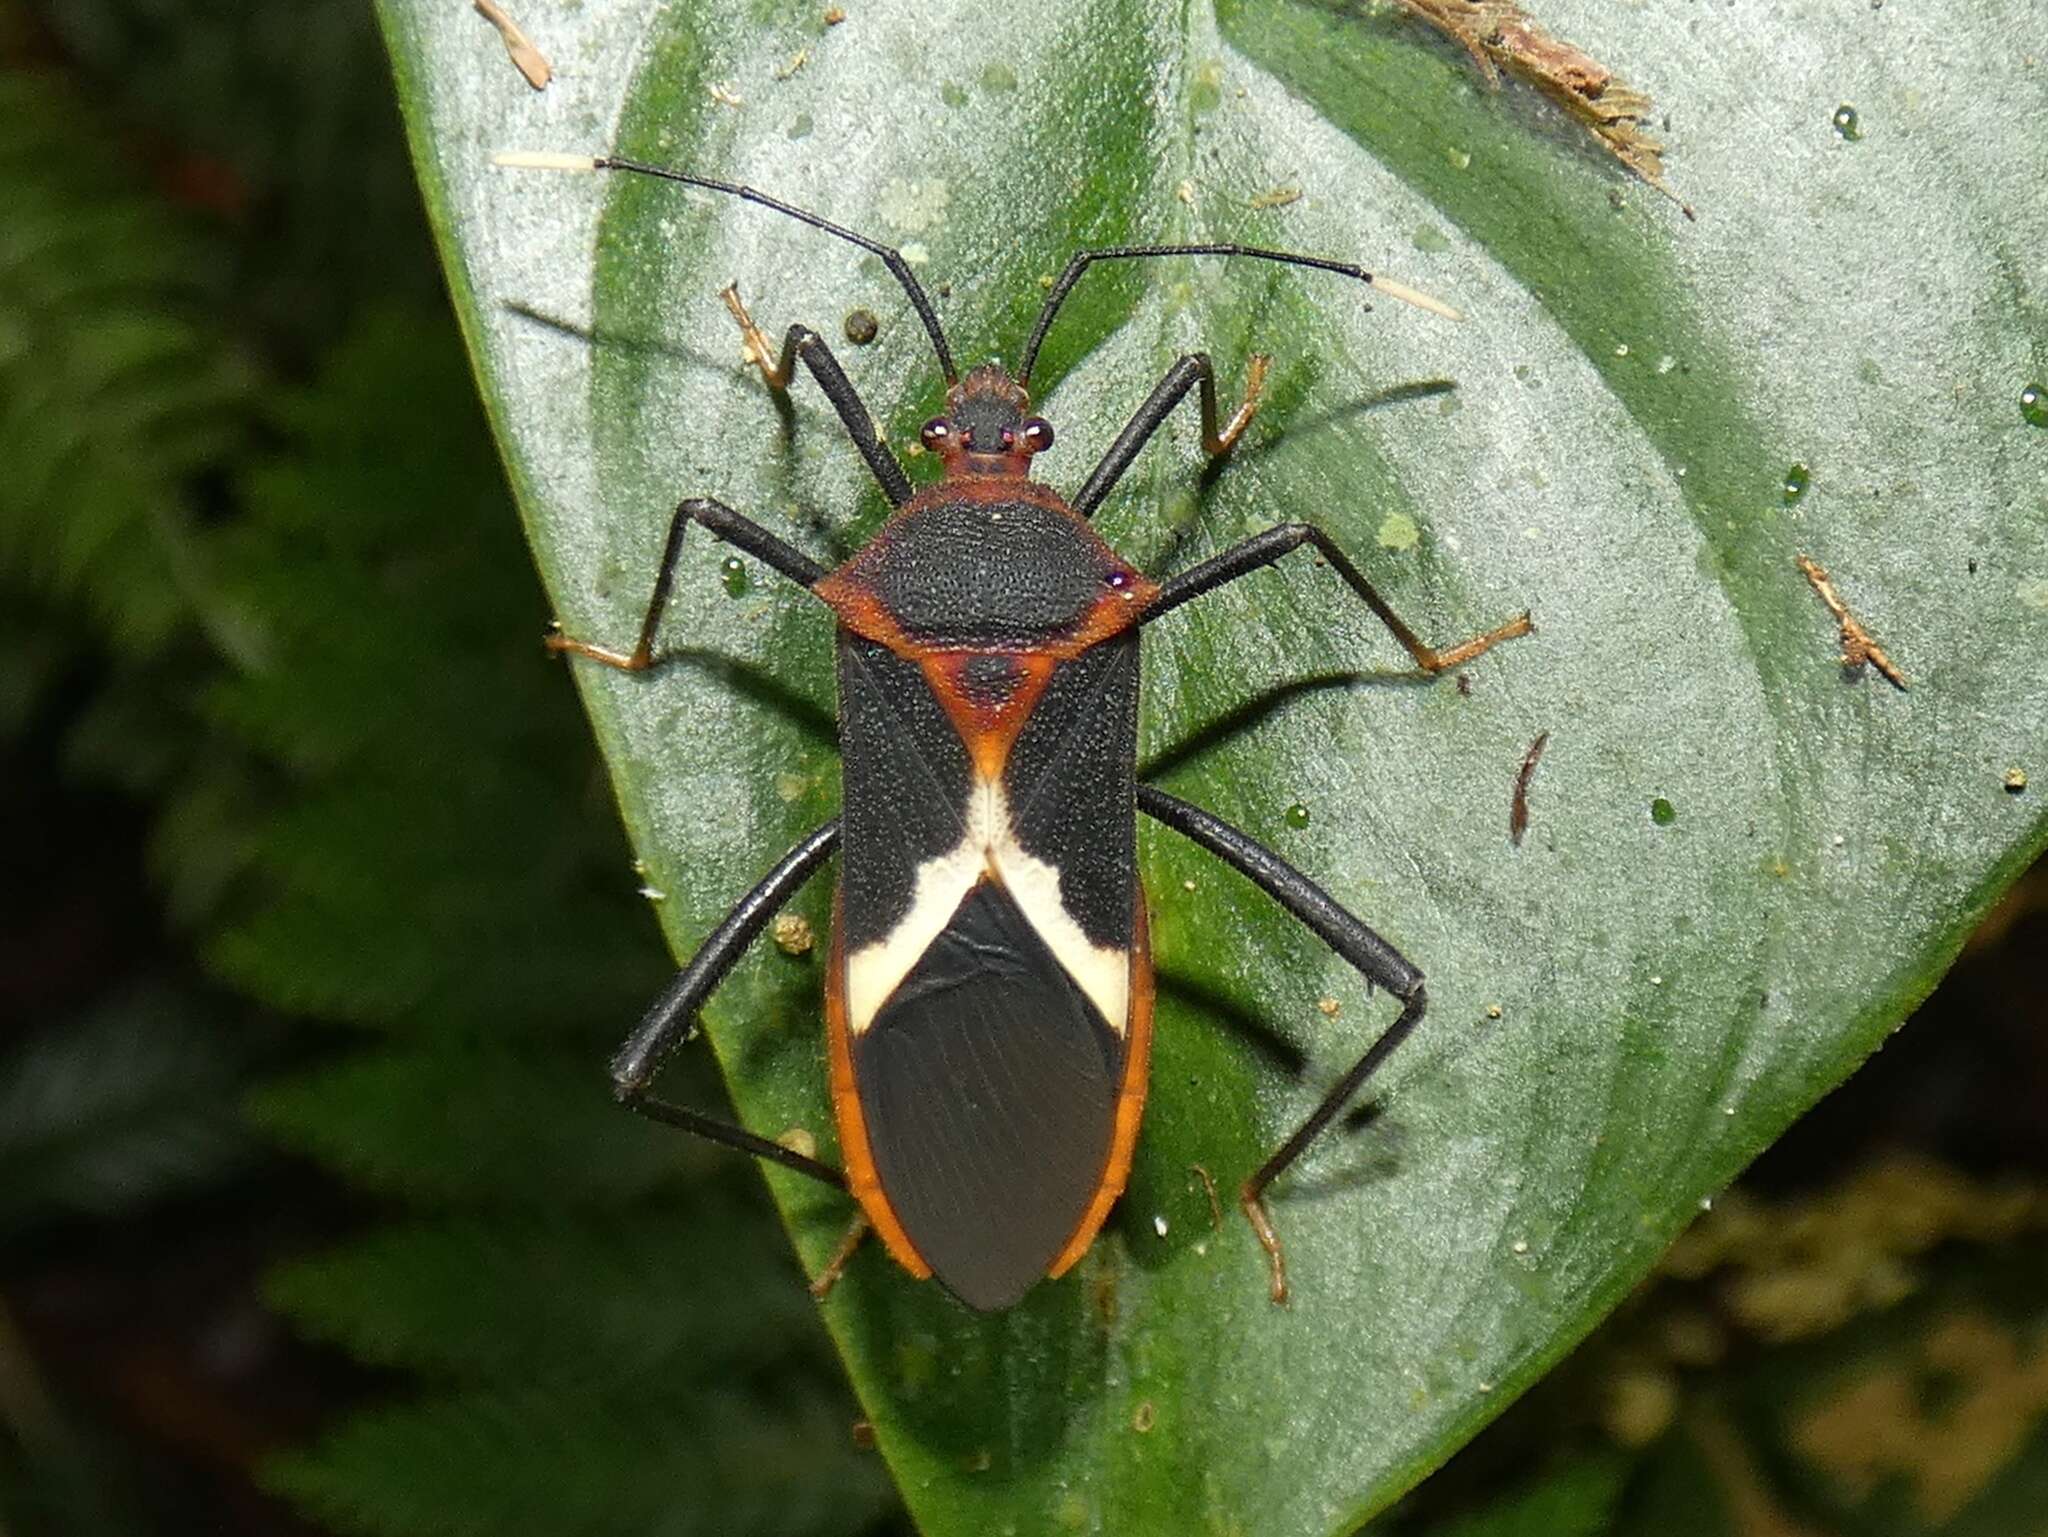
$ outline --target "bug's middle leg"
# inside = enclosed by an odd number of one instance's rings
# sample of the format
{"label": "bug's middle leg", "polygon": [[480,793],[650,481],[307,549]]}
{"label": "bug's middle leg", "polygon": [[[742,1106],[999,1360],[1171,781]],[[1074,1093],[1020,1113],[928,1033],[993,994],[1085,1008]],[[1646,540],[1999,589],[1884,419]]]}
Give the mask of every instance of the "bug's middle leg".
{"label": "bug's middle leg", "polygon": [[654,664],[653,644],[671,591],[674,573],[688,525],[694,520],[715,537],[752,554],[777,571],[808,588],[827,574],[827,568],[744,516],[712,498],[690,498],[681,503],[672,516],[650,601],[634,649],[626,654],[556,632],[548,635],[544,643],[550,651],[566,652],[625,671],[644,671]]}
{"label": "bug's middle leg", "polygon": [[1264,1192],[1330,1124],[1383,1061],[1405,1040],[1421,1019],[1426,1005],[1422,973],[1393,947],[1306,876],[1239,829],[1208,812],[1143,783],[1136,788],[1139,809],[1221,859],[1262,888],[1372,984],[1382,987],[1402,1002],[1401,1013],[1327,1093],[1306,1119],[1240,1188],[1240,1203],[1270,1261],[1270,1295],[1276,1304],[1287,1301],[1288,1285],[1282,1247],[1263,1202]]}
{"label": "bug's middle leg", "polygon": [[1271,528],[1166,580],[1140,621],[1146,623],[1252,571],[1274,563],[1303,544],[1313,544],[1326,561],[1393,634],[1424,672],[1432,674],[1475,658],[1502,641],[1533,632],[1533,620],[1527,611],[1491,630],[1444,649],[1431,648],[1397,615],[1326,531],[1311,523],[1290,523]]}
{"label": "bug's middle leg", "polygon": [[804,363],[837,413],[847,433],[882,488],[891,505],[901,507],[912,495],[911,483],[892,452],[882,440],[865,405],[824,340],[812,329],[799,323],[788,327],[780,354],[776,355],[740,298],[736,281],[719,294],[742,331],[748,357],[759,369],[768,387],[779,395],[787,392],[797,360]]}
{"label": "bug's middle leg", "polygon": [[1151,438],[1189,391],[1199,386],[1204,450],[1213,458],[1229,452],[1254,416],[1271,361],[1265,353],[1251,356],[1244,397],[1228,422],[1220,426],[1213,366],[1206,352],[1182,356],[1169,370],[1121,432],[1071,500],[1071,508],[1084,519],[1091,518]]}

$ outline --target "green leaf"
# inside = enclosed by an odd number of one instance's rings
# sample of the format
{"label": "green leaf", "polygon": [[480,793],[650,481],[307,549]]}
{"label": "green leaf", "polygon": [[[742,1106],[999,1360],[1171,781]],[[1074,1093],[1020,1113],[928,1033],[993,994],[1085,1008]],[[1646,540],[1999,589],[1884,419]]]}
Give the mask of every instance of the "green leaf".
{"label": "green leaf", "polygon": [[[676,1537],[743,1532],[767,1537],[794,1537],[822,1530],[852,1530],[887,1505],[887,1486],[871,1457],[863,1459],[823,1405],[809,1404],[801,1418],[733,1395],[686,1401],[663,1391],[576,1392],[554,1388],[519,1394],[478,1393],[355,1417],[313,1456],[291,1455],[266,1465],[265,1481],[347,1531],[402,1534],[430,1531],[454,1537],[561,1537],[630,1532]],[[689,1489],[689,1501],[670,1504],[666,1491]]]}
{"label": "green leaf", "polygon": [[[1541,631],[1433,684],[1412,678],[1383,630],[1306,557],[1246,580],[1160,624],[1149,643],[1144,755],[1162,783],[1264,837],[1400,945],[1430,976],[1431,1017],[1380,1080],[1378,1117],[1323,1141],[1274,1193],[1296,1300],[1271,1307],[1258,1248],[1234,1212],[1213,1232],[1192,1163],[1230,1190],[1299,1121],[1390,1012],[1257,893],[1157,828],[1140,831],[1162,986],[1151,1108],[1129,1195],[1088,1261],[1005,1317],[977,1320],[867,1253],[825,1310],[907,1499],[926,1530],[1344,1531],[1432,1469],[1612,1307],[1705,1199],[1884,1038],[1939,974],[1977,914],[2044,841],[2041,795],[2002,788],[2008,767],[2045,772],[2048,436],[2021,414],[2021,388],[2048,375],[2046,91],[2001,18],[1954,2],[1843,15],[1813,3],[1707,18],[1690,8],[1561,6],[1541,19],[1658,98],[1690,224],[1519,89],[1483,90],[1462,53],[1399,14],[1297,0],[999,9],[876,1],[829,29],[812,3],[537,12],[522,19],[559,68],[546,94],[526,88],[490,28],[463,8],[385,0],[382,9],[429,212],[543,576],[573,633],[629,644],[675,500],[710,493],[829,559],[875,529],[884,504],[807,381],[784,416],[744,365],[716,291],[736,276],[770,334],[799,319],[835,339],[856,305],[883,318],[874,346],[839,348],[878,422],[900,444],[941,398],[930,353],[877,263],[760,210],[646,183],[492,169],[493,150],[617,152],[744,180],[915,251],[963,359],[1014,355],[1050,275],[1079,244],[1230,238],[1353,257],[1446,296],[1472,318],[1457,327],[1321,275],[1190,260],[1092,274],[1054,332],[1036,381],[1061,437],[1046,478],[1073,487],[1177,352],[1206,347],[1232,382],[1254,348],[1276,355],[1267,406],[1231,465],[1204,474],[1188,418],[1167,429],[1098,521],[1146,569],[1177,569],[1277,520],[1320,520],[1428,637],[1447,642],[1532,606]],[[765,573],[728,598],[716,546],[695,542],[679,567],[667,669],[648,679],[577,669],[625,816],[679,955],[837,798],[827,618]],[[815,964],[767,952],[744,963],[707,1022],[743,1114],[761,1129],[827,1128]],[[1817,559],[1912,684],[1842,676],[1835,625],[1794,564]],[[830,1249],[844,1210],[774,1175],[810,1265]],[[1521,848],[1507,840],[1510,789],[1528,743],[1549,731]],[[1307,1052],[1298,1075],[1259,1031]]]}
{"label": "green leaf", "polygon": [[1432,1531],[1432,1537],[1601,1537],[1610,1531],[1614,1505],[1620,1492],[1624,1469],[1615,1459],[1591,1459],[1566,1466],[1528,1488],[1497,1500],[1476,1514],[1449,1522]]}
{"label": "green leaf", "polygon": [[[717,1265],[705,1265],[698,1230],[707,1223],[732,1224],[740,1201],[735,1191],[689,1209],[643,1206],[624,1227],[615,1214],[463,1216],[384,1231],[337,1253],[293,1264],[269,1278],[268,1295],[315,1334],[342,1343],[365,1360],[477,1377],[500,1386],[663,1378],[716,1384],[734,1370],[784,1362],[794,1348],[816,1345],[811,1305],[786,1251],[768,1254],[769,1224],[754,1224],[721,1248]],[[789,1284],[766,1296],[756,1278],[781,1271]]]}
{"label": "green leaf", "polygon": [[228,1094],[239,1067],[224,1020],[208,1015],[203,1001],[165,989],[135,991],[62,1028],[35,1034],[0,1060],[0,1232],[16,1233],[53,1218],[122,1217],[165,1197],[200,1189],[251,1162],[254,1149]]}
{"label": "green leaf", "polygon": [[[276,1274],[270,1294],[308,1333],[428,1380],[433,1397],[400,1410],[348,1416],[276,1465],[275,1480],[330,1526],[364,1532],[718,1530],[716,1502],[652,1520],[685,1469],[704,1499],[774,1515],[739,1527],[832,1537],[869,1528],[889,1496],[885,1471],[846,1434],[856,1414],[780,1229],[747,1172],[722,1152],[618,1111],[602,1068],[616,1031],[667,974],[563,669],[544,663],[540,601],[453,328],[442,315],[390,312],[361,323],[309,384],[271,397],[278,450],[244,486],[246,515],[221,534],[222,585],[262,640],[258,660],[206,690],[222,739],[246,759],[253,795],[227,819],[246,853],[232,918],[211,924],[215,960],[248,992],[380,1034],[261,1088],[251,1108],[262,1127],[340,1173],[400,1219]],[[713,1065],[697,1054],[679,1094],[716,1098]]]}
{"label": "green leaf", "polygon": [[355,0],[304,0],[278,12],[233,0],[183,0],[173,21],[154,0],[25,0],[44,43],[91,97],[98,121],[147,146],[185,198],[232,213],[244,233],[230,254],[238,331],[260,333],[270,356],[283,352],[302,362],[316,344],[325,345],[369,302],[431,302],[432,269],[399,145],[398,119],[381,81],[385,68],[373,15]]}
{"label": "green leaf", "polygon": [[279,1140],[373,1188],[427,1203],[471,1201],[519,1205],[538,1189],[567,1202],[620,1203],[673,1180],[679,1159],[620,1113],[590,1078],[603,1049],[594,1041],[580,1051],[491,1048],[441,1041],[421,1050],[364,1054],[311,1074],[267,1085],[252,1101],[253,1117]]}
{"label": "green leaf", "polygon": [[251,379],[209,319],[220,253],[172,210],[140,191],[91,106],[30,73],[0,72],[0,196],[10,212],[0,233],[0,524],[0,579],[87,610],[115,652],[132,655],[154,652],[204,605],[203,539],[191,512],[189,486],[241,440],[248,427]]}

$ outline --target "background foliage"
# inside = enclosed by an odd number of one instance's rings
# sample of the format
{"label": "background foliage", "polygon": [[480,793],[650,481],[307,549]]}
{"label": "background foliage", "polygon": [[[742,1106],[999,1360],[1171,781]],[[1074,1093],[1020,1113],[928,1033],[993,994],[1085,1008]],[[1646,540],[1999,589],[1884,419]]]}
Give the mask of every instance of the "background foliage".
{"label": "background foliage", "polygon": [[[1128,1197],[1088,1263],[1000,1319],[972,1320],[882,1263],[857,1263],[824,1312],[914,1515],[934,1533],[1041,1524],[1321,1533],[1357,1522],[1416,1481],[1560,1357],[1748,1160],[1885,1038],[2048,827],[1999,777],[2037,751],[2048,690],[2034,665],[2047,441],[2022,409],[2044,294],[2020,252],[2042,237],[2048,149],[2012,117],[2040,88],[2001,24],[1964,4],[1841,22],[1833,7],[1740,5],[1709,28],[1686,6],[1546,5],[1543,19],[1654,91],[1681,128],[1692,223],[1598,154],[1478,87],[1468,59],[1396,14],[1286,0],[1063,4],[1021,29],[980,1],[869,3],[834,27],[805,5],[547,13],[561,77],[537,96],[466,18],[420,0],[383,0],[402,107],[458,309],[552,603],[575,634],[629,636],[673,499],[709,491],[828,556],[873,530],[882,505],[807,387],[779,408],[739,364],[716,291],[735,274],[773,327],[872,307],[887,326],[849,365],[880,425],[905,444],[939,397],[923,344],[873,262],[744,205],[645,180],[494,169],[493,150],[541,144],[712,168],[900,242],[936,288],[963,356],[1009,352],[1074,244],[1181,237],[1357,251],[1469,308],[1459,328],[1298,270],[1192,261],[1121,266],[1078,293],[1032,383],[1062,442],[1038,473],[1070,487],[1178,350],[1275,351],[1280,380],[1242,454],[1205,474],[1178,420],[1096,520],[1141,567],[1166,572],[1288,515],[1322,520],[1430,634],[1454,637],[1531,603],[1541,629],[1448,680],[1399,676],[1385,633],[1307,560],[1256,575],[1148,630],[1143,771],[1275,843],[1412,952],[1431,977],[1432,1020],[1374,1086],[1378,1115],[1317,1146],[1275,1198],[1298,1284],[1285,1314],[1260,1301],[1261,1257],[1241,1223],[1211,1233],[1191,1163],[1233,1186],[1307,1109],[1375,1019],[1353,976],[1246,886],[1147,825],[1139,836],[1162,986],[1154,1094]],[[652,677],[576,671],[676,951],[835,804],[825,616],[772,580],[729,595],[702,540],[679,566],[673,663]],[[736,1100],[758,1129],[824,1128],[815,979],[768,952],[742,966],[706,1016]],[[1916,678],[1910,692],[1847,679],[1796,556],[1821,557]],[[1547,729],[1535,834],[1511,851],[1501,830],[1515,764]],[[771,1174],[811,1265],[836,1241],[844,1209]],[[1908,220],[1927,237],[1908,276],[1892,255]]]}
{"label": "background foliage", "polygon": [[[426,254],[371,32],[352,4],[158,7],[107,0],[6,14],[7,73],[0,83],[0,540],[0,726],[9,868],[21,905],[0,960],[0,1519],[10,1531],[878,1531],[902,1528],[879,1462],[852,1445],[853,1408],[753,1175],[618,1118],[600,1098],[593,1065],[665,971],[578,712],[533,641],[546,617]],[[2041,1143],[2040,886],[2019,890],[1952,998],[1789,1139],[1571,1363],[1388,1520],[1395,1529],[1484,1536],[1522,1531],[2007,1533],[2038,1506],[2044,1447]]]}

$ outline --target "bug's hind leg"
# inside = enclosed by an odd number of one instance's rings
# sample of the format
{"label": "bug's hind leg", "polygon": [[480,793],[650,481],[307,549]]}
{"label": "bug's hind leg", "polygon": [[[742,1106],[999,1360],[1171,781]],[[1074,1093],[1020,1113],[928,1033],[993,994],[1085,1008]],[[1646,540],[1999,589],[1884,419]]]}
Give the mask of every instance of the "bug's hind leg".
{"label": "bug's hind leg", "polygon": [[723,918],[614,1056],[609,1068],[619,1102],[647,1117],[788,1168],[843,1192],[847,1183],[841,1171],[744,1128],[649,1095],[648,1090],[663,1058],[691,1032],[699,1009],[762,929],[835,850],[841,830],[836,818],[802,840]]}
{"label": "bug's hind leg", "polygon": [[912,494],[912,487],[898,460],[880,437],[873,419],[829,347],[815,331],[801,324],[792,324],[787,330],[780,353],[776,354],[748,311],[734,282],[719,294],[742,331],[747,358],[757,366],[770,390],[779,395],[786,394],[799,359],[807,367],[838,415],[846,431],[893,506],[902,506]]}
{"label": "bug's hind leg", "polygon": [[809,1289],[813,1298],[822,1301],[835,1286],[871,1231],[870,1220],[864,1211],[857,1211],[836,1250],[810,1284]]}
{"label": "bug's hind leg", "polygon": [[1423,1015],[1426,1004],[1422,973],[1392,946],[1307,877],[1240,830],[1212,814],[1143,783],[1136,788],[1139,809],[1221,859],[1262,888],[1372,984],[1386,989],[1404,1003],[1399,1016],[1325,1095],[1306,1119],[1240,1188],[1240,1203],[1269,1259],[1271,1300],[1286,1303],[1289,1293],[1282,1246],[1263,1202],[1264,1192],[1330,1124],[1383,1061],[1407,1038]]}

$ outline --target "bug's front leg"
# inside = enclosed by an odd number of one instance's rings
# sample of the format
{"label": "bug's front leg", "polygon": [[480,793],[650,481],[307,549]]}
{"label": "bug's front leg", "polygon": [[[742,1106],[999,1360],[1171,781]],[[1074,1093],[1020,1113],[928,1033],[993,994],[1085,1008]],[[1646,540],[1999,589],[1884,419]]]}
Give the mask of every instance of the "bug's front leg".
{"label": "bug's front leg", "polygon": [[736,281],[719,294],[742,331],[747,359],[757,365],[767,386],[779,395],[787,392],[799,359],[808,368],[838,415],[848,435],[881,486],[892,506],[902,506],[910,497],[913,489],[903,469],[876,429],[873,419],[829,347],[815,331],[799,323],[788,327],[780,354],[776,355],[739,296]]}
{"label": "bug's front leg", "polygon": [[1226,424],[1218,425],[1218,403],[1213,366],[1206,352],[1184,355],[1173,365],[1120,433],[1072,499],[1071,506],[1080,517],[1091,518],[1151,438],[1190,390],[1199,387],[1204,452],[1215,458],[1229,452],[1254,416],[1270,365],[1269,356],[1255,353],[1250,359],[1246,386],[1241,402]]}
{"label": "bug's front leg", "polygon": [[1403,1001],[1401,1012],[1286,1140],[1241,1186],[1240,1203],[1270,1262],[1270,1295],[1276,1305],[1287,1302],[1289,1290],[1283,1251],[1263,1199],[1266,1190],[1330,1124],[1383,1061],[1406,1039],[1422,1018],[1426,1005],[1422,973],[1393,947],[1306,876],[1240,830],[1212,814],[1153,787],[1137,786],[1138,808],[1221,859],[1262,888],[1366,979]]}

